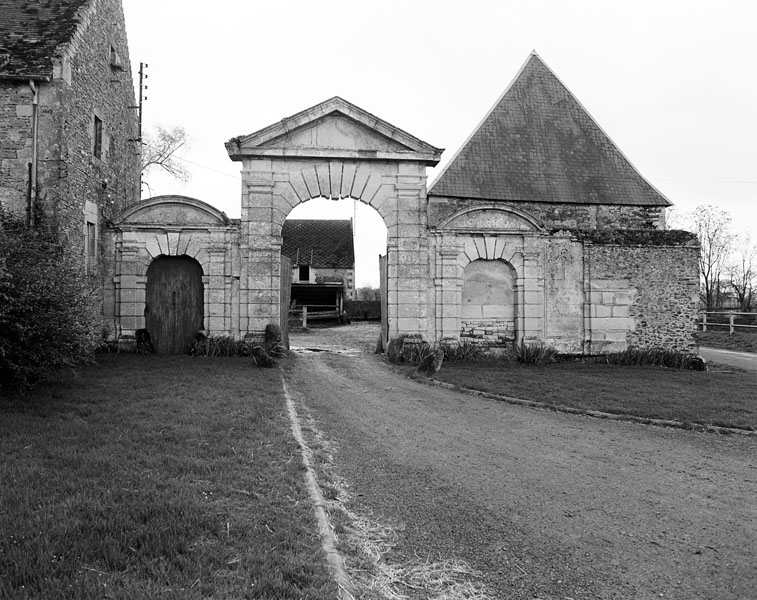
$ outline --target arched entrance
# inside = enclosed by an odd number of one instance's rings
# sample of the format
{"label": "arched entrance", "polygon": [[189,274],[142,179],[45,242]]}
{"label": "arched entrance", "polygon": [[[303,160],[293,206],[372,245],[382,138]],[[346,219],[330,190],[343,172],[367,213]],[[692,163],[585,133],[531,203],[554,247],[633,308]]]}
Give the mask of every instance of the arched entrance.
{"label": "arched entrance", "polygon": [[279,322],[281,232],[284,220],[294,207],[313,198],[336,199],[350,197],[374,208],[381,216],[387,229],[387,307],[390,338],[402,333],[433,334],[433,325],[428,314],[429,270],[426,200],[426,167],[439,163],[441,151],[340,98],[336,97],[250,135],[233,138],[226,145],[230,158],[243,163],[240,245],[241,282],[240,326],[242,330],[254,333],[262,332],[268,322]]}
{"label": "arched entrance", "polygon": [[159,256],[149,266],[147,272],[145,314],[145,325],[150,334],[155,352],[159,354],[179,354],[186,353],[192,340],[199,330],[203,329],[203,303],[204,299],[203,272],[201,265],[195,259],[185,256]]}

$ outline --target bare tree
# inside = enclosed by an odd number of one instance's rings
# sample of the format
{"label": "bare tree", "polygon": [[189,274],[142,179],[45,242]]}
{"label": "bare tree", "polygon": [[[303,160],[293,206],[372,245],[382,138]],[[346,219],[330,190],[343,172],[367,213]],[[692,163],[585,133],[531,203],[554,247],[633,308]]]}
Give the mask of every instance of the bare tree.
{"label": "bare tree", "polygon": [[189,177],[189,172],[177,156],[177,152],[187,145],[187,138],[185,130],[179,126],[174,126],[168,129],[158,124],[152,133],[144,135],[141,166],[143,179],[151,169],[157,168],[182,181],[187,181]]}
{"label": "bare tree", "polygon": [[735,241],[735,250],[731,258],[731,262],[728,268],[729,284],[737,296],[741,312],[751,312],[755,298],[755,286],[757,282],[757,242],[747,233],[736,236]]}
{"label": "bare tree", "polygon": [[734,236],[731,230],[731,217],[728,212],[709,205],[699,205],[693,212],[692,219],[701,247],[699,262],[699,268],[702,281],[702,299],[708,311],[719,307],[721,287],[721,280],[733,242]]}

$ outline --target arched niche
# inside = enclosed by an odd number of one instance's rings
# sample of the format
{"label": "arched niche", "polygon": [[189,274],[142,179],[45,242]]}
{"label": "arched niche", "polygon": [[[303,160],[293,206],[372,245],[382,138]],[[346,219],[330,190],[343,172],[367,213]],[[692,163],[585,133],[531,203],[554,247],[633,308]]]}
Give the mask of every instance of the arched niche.
{"label": "arched niche", "polygon": [[512,265],[504,260],[479,259],[470,262],[464,267],[461,295],[460,320],[460,339],[491,346],[504,346],[513,342],[517,336],[517,275]]}

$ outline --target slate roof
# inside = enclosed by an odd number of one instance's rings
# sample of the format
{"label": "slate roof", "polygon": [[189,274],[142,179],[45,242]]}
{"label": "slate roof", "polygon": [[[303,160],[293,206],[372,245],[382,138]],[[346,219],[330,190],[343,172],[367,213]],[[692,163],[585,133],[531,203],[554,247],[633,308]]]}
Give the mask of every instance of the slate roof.
{"label": "slate roof", "polygon": [[427,195],[503,201],[655,206],[670,206],[670,202],[641,176],[573,95],[559,80],[537,54],[533,53],[510,85],[481,123],[430,187]]}
{"label": "slate roof", "polygon": [[88,4],[91,0],[0,0],[0,76],[52,77],[52,58],[56,53],[57,48],[71,39],[79,23],[77,16],[82,7]]}
{"label": "slate roof", "polygon": [[316,268],[354,268],[354,251],[352,227],[352,220],[288,220],[284,222],[282,233],[283,240],[282,253],[291,259],[294,265],[309,265]]}

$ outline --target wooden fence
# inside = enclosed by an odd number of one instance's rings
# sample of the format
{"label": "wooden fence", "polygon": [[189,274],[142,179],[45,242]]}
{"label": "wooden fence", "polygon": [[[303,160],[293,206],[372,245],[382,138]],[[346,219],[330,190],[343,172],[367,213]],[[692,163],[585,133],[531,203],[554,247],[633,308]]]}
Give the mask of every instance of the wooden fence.
{"label": "wooden fence", "polygon": [[742,329],[748,331],[757,330],[757,313],[746,313],[730,311],[723,312],[701,311],[700,316],[701,331],[706,332],[710,327],[714,330],[721,330],[727,327],[731,335],[736,331]]}
{"label": "wooden fence", "polygon": [[330,320],[335,320],[340,321],[343,314],[338,305],[300,305],[295,308],[290,308],[288,313],[290,319],[300,321],[302,327],[306,329],[309,321]]}

